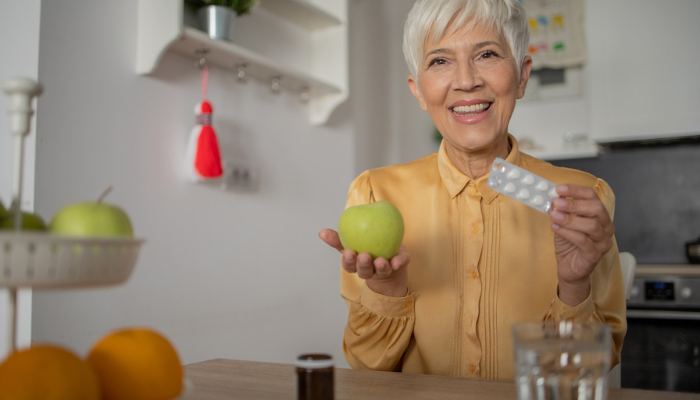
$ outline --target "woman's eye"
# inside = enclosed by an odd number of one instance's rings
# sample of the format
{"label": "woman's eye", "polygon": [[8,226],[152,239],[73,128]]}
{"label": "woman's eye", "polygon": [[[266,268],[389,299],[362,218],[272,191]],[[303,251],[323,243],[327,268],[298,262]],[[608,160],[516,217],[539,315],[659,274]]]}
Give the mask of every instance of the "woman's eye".
{"label": "woman's eye", "polygon": [[498,55],[495,51],[491,50],[487,50],[479,55],[478,59],[486,59],[491,58],[498,57]]}
{"label": "woman's eye", "polygon": [[439,65],[443,65],[447,63],[447,60],[443,58],[435,58],[429,62],[428,66]]}

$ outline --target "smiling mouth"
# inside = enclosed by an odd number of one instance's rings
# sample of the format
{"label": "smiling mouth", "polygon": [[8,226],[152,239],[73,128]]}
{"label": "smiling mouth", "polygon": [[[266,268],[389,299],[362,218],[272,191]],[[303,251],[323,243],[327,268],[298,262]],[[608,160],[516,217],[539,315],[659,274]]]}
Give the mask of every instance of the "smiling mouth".
{"label": "smiling mouth", "polygon": [[454,115],[462,117],[469,116],[475,116],[488,110],[492,103],[489,102],[485,103],[475,104],[467,106],[460,106],[452,107],[451,110]]}

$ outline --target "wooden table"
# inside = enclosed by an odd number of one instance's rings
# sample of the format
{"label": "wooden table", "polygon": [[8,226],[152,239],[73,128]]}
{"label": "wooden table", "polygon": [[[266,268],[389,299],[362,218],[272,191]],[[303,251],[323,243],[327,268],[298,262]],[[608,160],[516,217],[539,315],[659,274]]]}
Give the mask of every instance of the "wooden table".
{"label": "wooden table", "polygon": [[[487,381],[437,376],[367,371],[335,368],[335,400],[387,400],[391,399],[410,400],[417,399],[436,400],[463,399],[484,400],[518,400],[514,383],[501,381]],[[183,396],[181,400],[220,400],[237,399],[260,400],[296,400],[296,374],[294,365],[220,359],[215,359],[185,366],[186,377],[192,382],[192,389]],[[694,394],[628,389],[609,389],[609,400],[700,400],[700,395]]]}

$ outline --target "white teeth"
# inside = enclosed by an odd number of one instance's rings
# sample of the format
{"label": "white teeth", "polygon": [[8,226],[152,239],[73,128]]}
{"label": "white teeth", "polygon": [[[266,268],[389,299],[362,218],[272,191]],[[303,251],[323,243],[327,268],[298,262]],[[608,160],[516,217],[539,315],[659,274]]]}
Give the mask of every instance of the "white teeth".
{"label": "white teeth", "polygon": [[480,103],[482,104],[477,104],[466,106],[457,106],[453,108],[453,112],[458,113],[467,113],[479,111],[484,109],[488,107],[490,103]]}

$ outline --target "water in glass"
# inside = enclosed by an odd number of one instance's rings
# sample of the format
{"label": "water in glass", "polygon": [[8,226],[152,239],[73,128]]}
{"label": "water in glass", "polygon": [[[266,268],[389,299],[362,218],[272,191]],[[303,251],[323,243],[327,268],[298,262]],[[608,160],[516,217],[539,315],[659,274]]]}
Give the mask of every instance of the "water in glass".
{"label": "water in glass", "polygon": [[[559,331],[545,327],[540,322],[540,328],[530,327],[529,335],[521,332],[519,338],[517,328],[514,329],[515,339],[516,381],[519,400],[605,400],[607,396],[606,375],[609,369],[610,359],[610,335],[605,327],[574,328],[570,325],[569,330],[580,330],[578,334],[563,334]],[[584,329],[592,330],[603,329],[603,333],[589,332]],[[539,328],[542,334],[536,334]]]}

